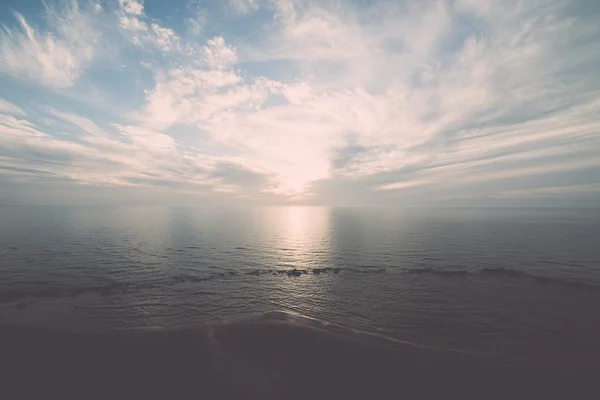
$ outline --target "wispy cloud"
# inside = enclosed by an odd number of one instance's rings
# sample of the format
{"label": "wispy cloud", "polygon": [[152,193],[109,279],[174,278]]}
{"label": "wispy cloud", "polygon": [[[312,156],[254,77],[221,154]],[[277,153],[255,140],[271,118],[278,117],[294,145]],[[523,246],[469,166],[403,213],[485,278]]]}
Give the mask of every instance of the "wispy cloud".
{"label": "wispy cloud", "polygon": [[166,53],[177,50],[181,50],[180,38],[172,29],[161,26],[159,23],[155,22],[145,14],[144,9],[143,2],[132,0],[120,0],[117,14],[119,17],[119,26],[128,33],[133,44],[143,48],[146,47],[159,49],[161,52]]}
{"label": "wispy cloud", "polygon": [[14,15],[19,25],[13,28],[4,28],[0,33],[0,72],[4,74],[22,79],[30,79],[50,86],[61,87],[72,85],[78,78],[94,57],[97,46],[102,38],[95,30],[88,10],[81,10],[77,2],[69,2],[65,9],[59,11],[49,8],[45,9],[49,30],[42,32],[31,25],[22,14],[15,11]]}
{"label": "wispy cloud", "polygon": [[259,9],[259,0],[229,0],[230,6],[235,13],[243,15],[253,12]]}
{"label": "wispy cloud", "polygon": [[[14,96],[7,92],[0,101],[0,162],[3,179],[50,181],[59,177],[76,183],[213,194],[234,200],[271,202],[358,203],[393,204],[459,198],[541,196],[553,191],[578,196],[600,183],[600,121],[600,86],[594,66],[600,61],[600,10],[585,0],[498,1],[446,0],[429,1],[325,2],[306,0],[234,0],[215,5],[182,3],[183,15],[171,17],[167,9],[146,9],[142,1],[121,0],[99,4],[73,2],[44,9],[46,25],[29,22],[34,18],[16,13],[5,23],[0,40],[0,72],[10,79]],[[93,109],[63,99],[60,90],[71,87],[71,99],[95,87],[120,100]],[[14,88],[38,84],[47,88],[39,102],[34,96],[24,105]]]}
{"label": "wispy cloud", "polygon": [[16,116],[24,116],[25,112],[19,107],[1,98],[0,99],[0,114],[6,114]]}

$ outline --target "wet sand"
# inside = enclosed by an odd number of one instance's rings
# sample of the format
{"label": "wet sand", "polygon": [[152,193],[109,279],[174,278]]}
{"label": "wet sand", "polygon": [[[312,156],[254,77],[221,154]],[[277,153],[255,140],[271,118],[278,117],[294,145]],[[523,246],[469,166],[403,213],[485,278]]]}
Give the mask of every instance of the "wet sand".
{"label": "wet sand", "polygon": [[459,399],[520,398],[534,399],[563,398],[595,398],[600,392],[594,380],[598,371],[597,366],[558,362],[553,365],[502,359],[490,356],[416,346],[275,315],[265,319],[184,330],[121,331],[106,333],[74,333],[19,327],[0,327],[0,378],[2,399],[34,398],[87,399],[91,398],[166,399],[428,399],[454,398]]}

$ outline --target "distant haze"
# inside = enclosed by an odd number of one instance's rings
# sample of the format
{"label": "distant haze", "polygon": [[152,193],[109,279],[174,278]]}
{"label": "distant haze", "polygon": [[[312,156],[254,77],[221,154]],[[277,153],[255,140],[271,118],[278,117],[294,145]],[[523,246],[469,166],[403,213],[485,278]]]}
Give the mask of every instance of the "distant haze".
{"label": "distant haze", "polygon": [[297,0],[161,1],[157,0],[45,1],[4,0],[0,6],[0,204],[186,204],[465,205],[591,206],[600,204],[600,3],[596,0],[441,0],[337,1]]}

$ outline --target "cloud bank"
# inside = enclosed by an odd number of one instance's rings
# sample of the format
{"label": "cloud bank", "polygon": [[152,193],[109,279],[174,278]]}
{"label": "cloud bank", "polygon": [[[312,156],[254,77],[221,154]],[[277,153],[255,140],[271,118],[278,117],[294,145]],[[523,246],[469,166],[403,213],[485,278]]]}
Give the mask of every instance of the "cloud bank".
{"label": "cloud bank", "polygon": [[4,6],[0,42],[0,152],[0,201],[11,203],[43,202],[72,203],[130,201],[203,204],[207,202],[346,205],[459,204],[598,204],[600,179],[600,81],[596,78],[600,54],[600,9],[594,1],[540,0],[534,2],[457,0],[352,2],[296,0],[239,0],[209,4],[193,2],[147,6],[141,1],[41,3],[39,12],[29,15],[16,4]]}

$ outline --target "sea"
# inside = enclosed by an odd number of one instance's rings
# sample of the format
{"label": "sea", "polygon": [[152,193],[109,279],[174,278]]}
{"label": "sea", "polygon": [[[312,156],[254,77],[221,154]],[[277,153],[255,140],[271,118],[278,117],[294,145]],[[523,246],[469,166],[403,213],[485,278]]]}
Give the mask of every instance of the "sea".
{"label": "sea", "polygon": [[248,320],[277,310],[330,324],[421,345],[535,360],[578,360],[600,356],[600,211],[594,210],[511,208],[395,208],[253,207],[242,208],[134,206],[112,207],[0,206],[0,324],[89,332],[141,329],[177,329],[222,322]]}

